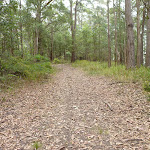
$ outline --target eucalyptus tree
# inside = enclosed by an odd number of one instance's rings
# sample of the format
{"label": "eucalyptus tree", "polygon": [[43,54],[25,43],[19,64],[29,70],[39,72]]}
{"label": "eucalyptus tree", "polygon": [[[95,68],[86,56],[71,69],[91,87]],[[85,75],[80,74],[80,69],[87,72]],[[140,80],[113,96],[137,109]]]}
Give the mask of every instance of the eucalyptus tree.
{"label": "eucalyptus tree", "polygon": [[141,42],[140,29],[141,25],[140,24],[140,0],[136,0],[137,14],[137,67],[140,67],[141,63],[141,57],[144,57],[142,56],[141,55],[141,49],[142,51],[141,46]]}
{"label": "eucalyptus tree", "polygon": [[103,46],[107,41],[108,40],[107,37],[107,21],[105,17],[106,16],[106,12],[105,9],[99,6],[97,6],[93,11],[92,22],[93,20],[93,43],[94,47],[93,45],[94,52],[95,56],[94,54],[95,59],[100,61],[103,60],[107,52],[108,51],[103,52]]}
{"label": "eucalyptus tree", "polygon": [[43,17],[43,13],[48,5],[53,1],[51,0],[50,0],[47,2],[46,2],[43,0],[28,0],[26,1],[28,8],[28,10],[29,8],[31,12],[32,11],[35,15],[35,25],[34,40],[34,53],[35,55],[39,53],[40,51],[41,55],[43,53],[42,50],[41,42],[42,40],[41,36],[42,32],[41,34],[42,30],[42,23],[44,19],[42,19]]}
{"label": "eucalyptus tree", "polygon": [[146,67],[150,67],[150,1],[148,0],[147,3],[147,39],[146,52]]}
{"label": "eucalyptus tree", "polygon": [[[57,40],[56,38],[57,37],[61,37],[59,36],[64,34],[63,33],[67,31],[69,27],[69,26],[68,22],[69,18],[68,10],[62,2],[61,0],[59,3],[55,3],[53,6],[52,4],[50,8],[45,11],[45,13],[47,20],[45,24],[46,24],[46,28],[47,32],[49,35],[50,42],[48,43],[50,43],[49,52],[48,51],[51,62],[54,58],[54,53],[56,54],[56,52],[54,52],[54,48],[57,50],[56,46],[55,45],[56,43],[60,43],[62,41]],[[56,35],[56,36],[55,38],[55,33]]]}
{"label": "eucalyptus tree", "polygon": [[127,69],[132,68],[136,67],[135,66],[135,51],[134,42],[134,38],[133,25],[134,27],[133,22],[133,20],[131,14],[131,1],[129,0],[125,0],[125,10],[126,20],[127,36],[127,67],[126,65]]}
{"label": "eucalyptus tree", "polygon": [[144,5],[143,10],[142,15],[143,13],[142,18],[142,26],[141,39],[141,53],[140,56],[141,54],[140,61],[140,62],[143,66],[143,58],[144,44],[144,39],[143,41],[144,37],[145,28],[146,14],[146,8]]}
{"label": "eucalyptus tree", "polygon": [[111,67],[111,52],[110,39],[110,26],[109,28],[110,24],[109,26],[110,21],[109,14],[109,6],[110,0],[107,0],[107,12],[108,26],[108,67]]}
{"label": "eucalyptus tree", "polygon": [[[72,53],[71,62],[74,62],[75,60],[75,52],[76,46],[75,41],[76,39],[75,40],[76,36],[76,32],[77,18],[77,11],[79,3],[79,1],[77,0],[75,1],[74,14],[73,16],[73,0],[69,0],[70,2],[70,24],[72,36]],[[74,20],[73,18],[74,15]]]}
{"label": "eucalyptus tree", "polygon": [[117,4],[118,4],[116,0],[116,4],[114,0],[113,1],[113,7],[114,11],[113,9],[114,13],[114,17],[115,27],[115,65],[116,65],[118,58],[117,60],[118,48],[118,44],[117,41],[118,43],[117,39],[118,41],[117,34],[117,14],[118,16],[117,8]]}

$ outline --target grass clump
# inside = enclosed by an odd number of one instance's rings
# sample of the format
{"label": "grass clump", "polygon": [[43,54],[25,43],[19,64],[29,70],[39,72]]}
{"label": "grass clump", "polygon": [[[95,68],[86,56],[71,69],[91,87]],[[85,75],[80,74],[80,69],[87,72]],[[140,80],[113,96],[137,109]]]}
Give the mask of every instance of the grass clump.
{"label": "grass clump", "polygon": [[37,141],[35,141],[35,143],[34,141],[32,145],[33,149],[33,150],[37,150],[42,147],[42,146],[41,142]]}
{"label": "grass clump", "polygon": [[73,65],[75,67],[79,67],[84,68],[82,69],[92,75],[103,75],[108,77],[112,77],[117,80],[122,81],[135,82],[139,82],[143,84],[146,91],[150,92],[150,69],[142,66],[141,68],[136,68],[133,70],[126,70],[125,66],[123,65],[117,65],[116,67],[114,63],[112,63],[112,67],[108,68],[108,64],[105,62],[92,62],[84,60],[80,61],[76,61]]}
{"label": "grass clump", "polygon": [[148,92],[150,92],[150,82],[146,81],[144,84],[144,90]]}

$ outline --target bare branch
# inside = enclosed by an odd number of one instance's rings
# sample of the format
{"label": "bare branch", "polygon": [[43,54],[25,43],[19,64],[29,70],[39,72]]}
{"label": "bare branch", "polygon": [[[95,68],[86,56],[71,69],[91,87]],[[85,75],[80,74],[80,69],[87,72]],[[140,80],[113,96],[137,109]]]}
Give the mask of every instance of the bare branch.
{"label": "bare branch", "polygon": [[54,0],[51,0],[49,1],[45,4],[41,10],[42,10],[52,2]]}

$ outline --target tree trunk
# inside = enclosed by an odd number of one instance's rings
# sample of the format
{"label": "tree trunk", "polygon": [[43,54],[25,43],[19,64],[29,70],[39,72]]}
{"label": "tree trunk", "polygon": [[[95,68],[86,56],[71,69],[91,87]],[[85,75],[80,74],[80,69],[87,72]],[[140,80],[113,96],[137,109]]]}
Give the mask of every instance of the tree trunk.
{"label": "tree trunk", "polygon": [[[114,0],[113,1],[113,7],[114,11],[115,25],[115,66],[117,63],[117,55],[118,51],[117,44],[118,44],[117,39],[117,12],[115,11],[116,9],[115,5]],[[116,4],[117,6],[117,1]]]}
{"label": "tree trunk", "polygon": [[70,12],[71,24],[69,25],[71,25],[72,39],[72,51],[71,62],[75,62],[75,55],[76,43],[75,42],[76,38],[75,40],[76,32],[76,26],[77,18],[77,14],[78,0],[76,2],[75,8],[74,25],[73,22],[73,13],[72,12],[73,8],[73,4],[72,0],[70,0]]}
{"label": "tree trunk", "polygon": [[125,10],[126,20],[127,36],[127,64],[126,68],[128,69],[130,68],[134,68],[135,66],[135,57],[134,42],[134,38],[133,25],[134,27],[132,18],[131,13],[131,1],[129,0],[125,0]]}
{"label": "tree trunk", "polygon": [[107,0],[107,5],[108,13],[107,11],[108,15],[107,13],[108,17],[107,15],[108,23],[108,67],[111,67],[111,53],[110,40],[110,35],[109,22],[109,0]]}
{"label": "tree trunk", "polygon": [[12,56],[14,56],[14,48],[13,35],[13,31],[11,27],[11,36],[10,43],[11,41],[10,47],[10,51]]}
{"label": "tree trunk", "polygon": [[141,40],[141,57],[140,58],[142,59],[140,59],[142,66],[143,64],[143,50],[144,52],[143,41],[144,32],[145,22],[145,17],[146,11],[144,7],[143,14],[142,27]]}
{"label": "tree trunk", "polygon": [[34,48],[35,50],[34,54],[38,54],[40,50],[39,51],[40,46],[38,46],[42,43],[38,43],[42,41],[39,39],[40,26],[41,22],[41,1],[38,0],[37,4],[38,2],[37,7],[36,20],[36,25],[35,29],[36,27],[35,32],[35,44]]}
{"label": "tree trunk", "polygon": [[140,30],[140,0],[136,0],[137,12],[137,67],[140,67],[141,65],[141,43]]}
{"label": "tree trunk", "polygon": [[[98,41],[99,47],[99,49],[98,47],[99,51],[99,62],[101,59],[101,36],[100,31],[99,29],[99,34],[98,39],[99,43]],[[100,29],[100,25],[99,23],[99,27]]]}
{"label": "tree trunk", "polygon": [[53,42],[54,44],[53,39],[53,26],[51,29],[51,45],[50,56],[50,60],[53,61]]}
{"label": "tree trunk", "polygon": [[23,37],[22,24],[22,18],[21,14],[22,16],[21,12],[22,4],[21,5],[21,0],[20,1],[20,36],[21,50],[22,55],[21,53],[21,55],[22,59],[24,54],[23,47]]}
{"label": "tree trunk", "polygon": [[34,55],[38,54],[38,30],[36,26],[35,32],[34,43]]}
{"label": "tree trunk", "polygon": [[147,12],[148,17],[146,18],[148,18],[147,23],[147,40],[146,53],[146,67],[150,67],[150,1],[148,1]]}

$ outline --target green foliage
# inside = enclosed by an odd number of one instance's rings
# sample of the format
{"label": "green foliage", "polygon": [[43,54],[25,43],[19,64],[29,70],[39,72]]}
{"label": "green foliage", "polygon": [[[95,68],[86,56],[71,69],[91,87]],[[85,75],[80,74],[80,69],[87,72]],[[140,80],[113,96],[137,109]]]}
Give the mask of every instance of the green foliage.
{"label": "green foliage", "polygon": [[35,143],[34,141],[32,146],[34,150],[38,150],[42,145],[39,141],[35,141]]}
{"label": "green foliage", "polygon": [[57,58],[56,57],[53,61],[54,64],[60,64],[61,63],[59,59]]}
{"label": "green foliage", "polygon": [[49,61],[49,58],[47,57],[42,56],[39,54],[37,55],[35,55],[32,59],[36,62],[40,62]]}
{"label": "green foliage", "polygon": [[[8,84],[21,78],[31,80],[38,80],[42,78],[47,78],[49,74],[53,72],[53,70],[51,66],[51,63],[47,61],[48,62],[46,62],[44,57],[40,57],[39,55],[38,59],[39,57],[40,62],[29,61],[20,58],[12,57],[11,57],[6,60],[1,60],[1,71],[0,82],[4,84]],[[35,60],[34,58],[31,60]]]}
{"label": "green foliage", "polygon": [[87,61],[83,60],[85,61],[77,61],[72,65],[76,67],[80,67],[82,68],[90,74],[93,75],[103,75],[108,77],[112,77],[117,80],[122,81],[137,82],[144,83],[144,88],[146,91],[150,91],[150,69],[144,67],[138,68],[133,69],[135,70],[126,70],[125,66],[123,65],[117,65],[116,67],[114,63],[112,63],[112,68],[108,68],[108,64],[105,62],[91,62]]}
{"label": "green foliage", "polygon": [[28,76],[28,71],[27,73],[28,67],[26,64],[24,64],[23,60],[19,58],[12,57],[10,58],[6,60],[6,59],[2,61],[2,74],[7,74],[7,75],[9,74],[19,76],[25,77]]}
{"label": "green foliage", "polygon": [[144,83],[144,90],[148,92],[150,92],[150,81],[149,83],[148,81]]}

